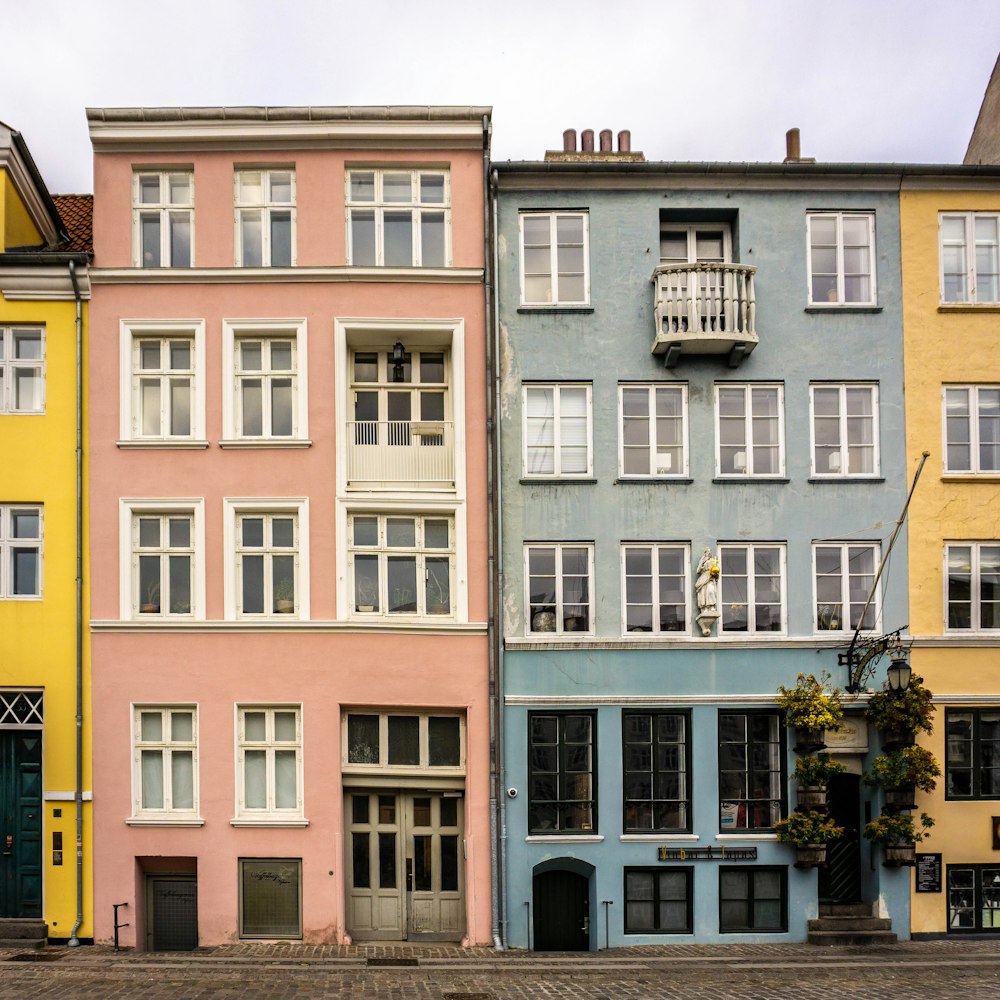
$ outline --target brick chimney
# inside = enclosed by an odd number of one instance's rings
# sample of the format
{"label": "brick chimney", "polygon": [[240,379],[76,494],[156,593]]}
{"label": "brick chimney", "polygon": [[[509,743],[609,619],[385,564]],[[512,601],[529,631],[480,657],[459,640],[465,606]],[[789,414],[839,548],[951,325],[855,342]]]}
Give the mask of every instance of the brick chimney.
{"label": "brick chimney", "polygon": [[619,131],[617,135],[617,151],[614,147],[614,132],[610,129],[601,129],[598,136],[599,148],[595,148],[595,130],[586,128],[579,133],[579,147],[577,143],[577,130],[569,128],[563,131],[562,150],[548,150],[545,154],[545,162],[595,162],[644,162],[645,158],[641,151],[631,151],[631,132],[627,130]]}

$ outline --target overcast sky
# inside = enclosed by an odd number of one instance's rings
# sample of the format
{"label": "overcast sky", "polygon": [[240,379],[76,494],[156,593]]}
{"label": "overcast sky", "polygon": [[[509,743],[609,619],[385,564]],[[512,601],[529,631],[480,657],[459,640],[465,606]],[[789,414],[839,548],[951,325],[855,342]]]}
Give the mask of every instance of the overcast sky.
{"label": "overcast sky", "polygon": [[92,191],[90,151],[84,107],[119,106],[427,104],[493,105],[495,159],[535,159],[560,145],[563,128],[632,129],[632,146],[653,160],[781,160],[785,130],[794,125],[802,129],[802,155],[830,161],[961,162],[1000,44],[1000,0],[495,0],[102,0],[3,0],[0,119],[23,133],[53,193]]}

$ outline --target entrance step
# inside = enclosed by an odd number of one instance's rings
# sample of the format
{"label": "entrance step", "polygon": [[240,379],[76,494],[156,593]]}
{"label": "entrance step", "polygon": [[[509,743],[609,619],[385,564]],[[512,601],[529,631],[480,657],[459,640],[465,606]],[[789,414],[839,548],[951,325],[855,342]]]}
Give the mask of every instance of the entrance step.
{"label": "entrance step", "polygon": [[810,944],[827,946],[838,945],[854,945],[859,946],[897,944],[897,936],[891,929],[891,920],[874,916],[872,904],[820,904],[820,918],[808,920],[808,940]]}
{"label": "entrance step", "polygon": [[0,918],[0,948],[43,948],[47,941],[47,925],[44,920],[12,918]]}

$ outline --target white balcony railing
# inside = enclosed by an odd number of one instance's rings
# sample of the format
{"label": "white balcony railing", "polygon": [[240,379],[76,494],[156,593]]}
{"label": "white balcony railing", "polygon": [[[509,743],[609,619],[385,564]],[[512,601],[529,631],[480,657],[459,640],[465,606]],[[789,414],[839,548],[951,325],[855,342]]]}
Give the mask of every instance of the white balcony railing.
{"label": "white balcony railing", "polygon": [[668,365],[681,353],[704,354],[736,353],[739,360],[757,345],[754,279],[756,267],[736,264],[699,263],[693,264],[661,265],[654,270],[652,278],[655,288],[655,334],[653,353],[668,355]]}
{"label": "white balcony railing", "polygon": [[347,443],[348,455],[347,484],[349,488],[372,488],[422,485],[443,488],[454,487],[454,425],[452,421],[349,421],[347,427]]}

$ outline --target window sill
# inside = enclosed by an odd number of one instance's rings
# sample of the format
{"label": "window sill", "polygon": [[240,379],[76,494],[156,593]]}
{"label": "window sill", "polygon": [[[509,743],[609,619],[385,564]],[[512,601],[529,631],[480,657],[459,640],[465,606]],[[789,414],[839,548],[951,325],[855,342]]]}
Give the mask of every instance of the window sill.
{"label": "window sill", "polygon": [[204,826],[205,820],[199,817],[183,818],[176,818],[164,817],[160,818],[144,817],[130,817],[125,820],[125,825],[132,827],[168,827],[172,828],[185,827],[194,828]]}
{"label": "window sill", "polygon": [[833,484],[852,483],[885,483],[885,477],[877,476],[813,476],[806,480],[810,483],[829,483]]}
{"label": "window sill", "polygon": [[566,632],[536,633],[528,632],[524,638],[530,641],[537,642],[543,645],[551,643],[561,643],[572,642],[577,638],[583,641],[588,641],[597,638],[593,632]]}
{"label": "window sill", "polygon": [[261,438],[259,439],[223,439],[219,441],[219,447],[229,449],[303,449],[311,447],[312,439],[273,439]]}
{"label": "window sill", "polygon": [[776,484],[786,484],[791,482],[790,478],[785,477],[744,475],[746,476],[734,476],[716,477],[712,479],[712,484],[742,484],[751,483],[759,485]]}
{"label": "window sill", "polygon": [[806,306],[804,311],[811,314],[832,313],[876,314],[883,312],[883,307],[875,305],[849,304],[832,303],[827,305],[817,304],[811,304]]}
{"label": "window sill", "polygon": [[736,834],[724,834],[720,833],[715,836],[715,840],[721,842],[767,841],[777,842],[777,834],[771,831],[765,830],[758,832],[751,832]]}
{"label": "window sill", "polygon": [[519,306],[517,310],[518,314],[543,314],[548,313],[571,314],[593,314],[595,310],[592,305],[584,304],[556,304],[551,305],[535,304]]}
{"label": "window sill", "polygon": [[605,840],[604,835],[583,833],[577,834],[562,833],[551,835],[529,835],[525,837],[525,843],[599,843]]}
{"label": "window sill", "polygon": [[615,485],[647,484],[654,485],[683,484],[692,484],[694,479],[687,476],[676,476],[670,477],[664,476],[630,477],[620,476],[613,481]]}
{"label": "window sill", "polygon": [[203,439],[125,439],[116,441],[117,448],[122,449],[155,450],[159,449],[192,450],[206,449],[210,446],[208,441]]}
{"label": "window sill", "polygon": [[234,818],[230,820],[230,825],[239,828],[262,828],[266,827],[283,828],[304,828],[309,825],[309,821],[303,818],[275,818],[261,817],[259,818]]}
{"label": "window sill", "polygon": [[1000,313],[1000,303],[986,303],[982,304],[974,303],[950,303],[946,304],[942,303],[937,308],[938,313],[960,313],[973,314],[977,313],[990,314],[995,314]]}
{"label": "window sill", "polygon": [[666,842],[696,842],[700,840],[699,835],[693,834],[682,834],[667,833],[663,834],[623,834],[619,837],[619,841],[625,843],[644,843],[653,842],[657,843]]}
{"label": "window sill", "polygon": [[519,480],[519,485],[533,485],[537,484],[546,485],[572,484],[587,485],[594,485],[599,481],[595,478],[577,477],[524,477]]}
{"label": "window sill", "polygon": [[946,473],[941,475],[941,481],[946,482],[969,482],[967,483],[980,482],[994,484],[1000,483],[1000,472],[995,472],[991,471],[982,473],[965,472],[961,473]]}

